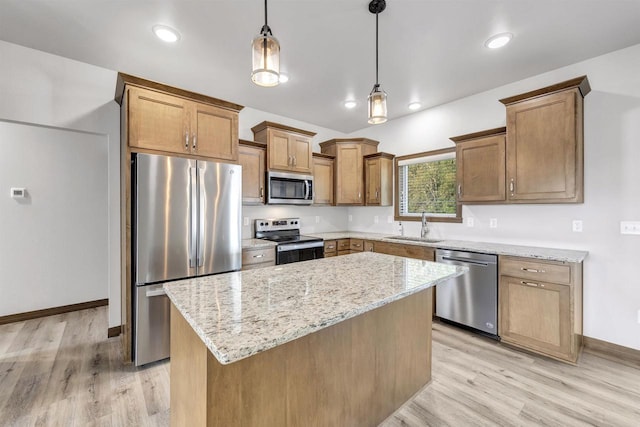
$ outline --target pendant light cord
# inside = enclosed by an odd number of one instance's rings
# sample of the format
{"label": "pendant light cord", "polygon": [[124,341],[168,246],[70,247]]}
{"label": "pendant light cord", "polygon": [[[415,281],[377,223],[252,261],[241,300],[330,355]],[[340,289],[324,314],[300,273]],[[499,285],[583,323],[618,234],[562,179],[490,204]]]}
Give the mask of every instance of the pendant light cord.
{"label": "pendant light cord", "polygon": [[269,28],[267,18],[267,0],[265,0],[264,14],[265,18],[265,23],[263,27],[262,28],[261,32],[263,35],[267,35],[271,34],[272,35],[271,29]]}
{"label": "pendant light cord", "polygon": [[378,79],[378,11],[376,11],[376,86],[379,86]]}

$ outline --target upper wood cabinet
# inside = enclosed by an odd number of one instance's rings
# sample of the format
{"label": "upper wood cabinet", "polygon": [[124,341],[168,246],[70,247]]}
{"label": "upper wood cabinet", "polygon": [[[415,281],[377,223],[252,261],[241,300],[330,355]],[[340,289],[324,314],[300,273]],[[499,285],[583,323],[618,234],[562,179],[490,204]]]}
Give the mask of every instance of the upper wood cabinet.
{"label": "upper wood cabinet", "polygon": [[481,132],[449,138],[456,143],[457,189],[458,200],[462,202],[482,202],[505,201],[505,170],[506,166],[505,143],[506,128],[502,127]]}
{"label": "upper wood cabinet", "polygon": [[126,110],[126,139],[130,148],[134,151],[146,151],[186,155],[233,162],[238,160],[238,113],[243,107],[238,105],[120,73],[119,72],[116,91],[116,99]]}
{"label": "upper wood cabinet", "polygon": [[334,205],[334,157],[319,153],[313,153],[313,184],[314,188],[313,192],[315,205]]}
{"label": "upper wood cabinet", "polygon": [[391,206],[393,203],[393,160],[395,156],[388,153],[379,152],[364,156],[365,194],[365,205],[380,206]]}
{"label": "upper wood cabinet", "polygon": [[348,139],[333,139],[320,143],[322,153],[328,154],[334,156],[336,160],[335,169],[335,205],[364,205],[364,176],[363,171],[364,156],[371,154],[376,153],[379,142],[364,138],[352,138]]}
{"label": "upper wood cabinet", "polygon": [[506,137],[506,158],[507,200],[512,203],[583,203],[583,97],[591,91],[586,75],[564,82],[520,95],[500,100],[506,107],[507,116]]}
{"label": "upper wood cabinet", "polygon": [[268,170],[277,170],[309,174],[312,174],[312,143],[311,139],[315,133],[271,122],[265,121],[253,127],[254,139],[267,144],[267,164]]}
{"label": "upper wood cabinet", "polygon": [[243,204],[249,205],[256,204],[264,204],[265,186],[265,172],[266,144],[256,142],[252,141],[240,140],[239,151],[239,162],[242,167],[242,198]]}

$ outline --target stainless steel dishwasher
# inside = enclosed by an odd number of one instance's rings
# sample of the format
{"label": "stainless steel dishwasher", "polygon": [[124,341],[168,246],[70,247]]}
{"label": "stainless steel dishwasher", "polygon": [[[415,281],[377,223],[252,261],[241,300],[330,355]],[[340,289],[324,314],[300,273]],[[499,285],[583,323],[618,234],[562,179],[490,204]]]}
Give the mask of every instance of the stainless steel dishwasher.
{"label": "stainless steel dishwasher", "polygon": [[497,306],[498,302],[497,287],[497,255],[437,249],[436,254],[436,262],[468,267],[470,272],[439,284],[436,289],[436,315],[442,319],[472,328],[497,337]]}

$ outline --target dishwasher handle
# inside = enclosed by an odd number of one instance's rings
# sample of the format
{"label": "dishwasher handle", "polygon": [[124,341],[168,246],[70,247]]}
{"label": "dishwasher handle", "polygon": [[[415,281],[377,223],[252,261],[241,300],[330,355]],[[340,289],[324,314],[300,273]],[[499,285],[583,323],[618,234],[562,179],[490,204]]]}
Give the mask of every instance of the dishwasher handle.
{"label": "dishwasher handle", "polygon": [[453,257],[442,256],[441,258],[442,260],[459,262],[463,263],[476,265],[483,266],[488,266],[489,264],[485,262],[477,261],[469,259],[451,258]]}

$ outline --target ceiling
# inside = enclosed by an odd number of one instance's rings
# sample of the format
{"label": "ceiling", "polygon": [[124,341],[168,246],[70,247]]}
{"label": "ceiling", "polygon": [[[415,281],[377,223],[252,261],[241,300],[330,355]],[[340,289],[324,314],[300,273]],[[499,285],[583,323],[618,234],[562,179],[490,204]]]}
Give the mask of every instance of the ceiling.
{"label": "ceiling", "polygon": [[[375,81],[375,16],[367,11],[369,0],[270,0],[269,5],[269,25],[281,44],[281,70],[290,75],[290,81],[275,88],[260,88],[250,82],[251,63],[250,43],[263,24],[263,2],[259,0],[192,1],[58,0],[1,0],[0,39],[113,70],[120,71],[347,133],[367,127],[367,97]],[[387,0],[387,8],[380,16],[380,84],[388,94],[389,119],[393,119],[410,113],[408,102],[419,101],[428,108],[625,47],[640,43],[640,0]],[[166,44],[156,39],[151,30],[154,24],[165,24],[179,30],[183,38],[175,44]],[[515,35],[511,43],[502,49],[488,50],[483,43],[491,35],[506,31]],[[343,102],[350,97],[360,104],[353,110],[344,109]]]}

